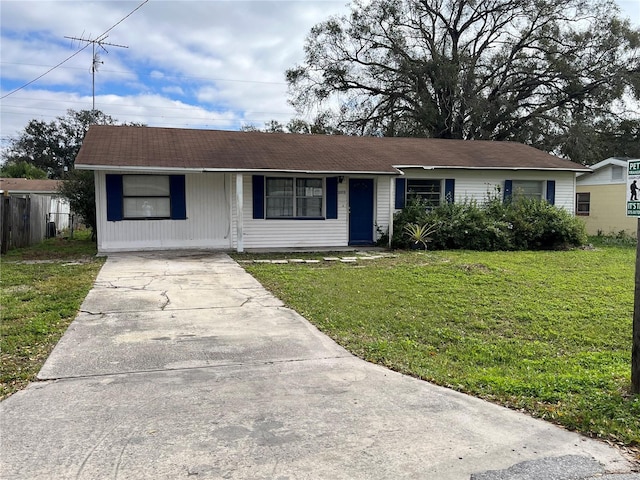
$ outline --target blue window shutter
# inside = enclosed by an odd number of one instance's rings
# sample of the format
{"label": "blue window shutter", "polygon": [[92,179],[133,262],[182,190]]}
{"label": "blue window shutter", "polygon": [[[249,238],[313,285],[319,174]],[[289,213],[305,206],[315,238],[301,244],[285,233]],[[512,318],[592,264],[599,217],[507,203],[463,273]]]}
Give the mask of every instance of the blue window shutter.
{"label": "blue window shutter", "polygon": [[445,179],[445,201],[448,203],[454,203],[455,199],[455,179]]}
{"label": "blue window shutter", "polygon": [[253,201],[253,219],[264,219],[264,176],[260,175],[253,175],[252,179]]}
{"label": "blue window shutter", "polygon": [[549,204],[554,205],[555,203],[555,186],[556,182],[553,180],[548,180],[546,183],[546,199]]}
{"label": "blue window shutter", "polygon": [[504,189],[504,200],[505,200],[509,199],[512,195],[512,180],[505,180]]}
{"label": "blue window shutter", "polygon": [[182,220],[187,218],[186,213],[186,200],[185,175],[172,175],[169,177],[170,183],[171,218],[174,219]]}
{"label": "blue window shutter", "polygon": [[395,209],[400,209],[404,208],[405,204],[405,200],[406,180],[405,178],[396,178],[395,204]]}
{"label": "blue window shutter", "polygon": [[123,218],[123,184],[122,175],[112,174],[106,174],[106,188],[107,210],[107,221],[121,221]]}
{"label": "blue window shutter", "polygon": [[338,219],[338,177],[328,177],[326,180],[326,219]]}

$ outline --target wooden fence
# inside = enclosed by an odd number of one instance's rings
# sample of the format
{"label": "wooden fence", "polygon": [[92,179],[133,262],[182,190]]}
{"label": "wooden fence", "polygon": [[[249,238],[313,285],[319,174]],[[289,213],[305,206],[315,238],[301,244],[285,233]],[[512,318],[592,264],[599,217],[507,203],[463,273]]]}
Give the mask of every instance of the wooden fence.
{"label": "wooden fence", "polygon": [[25,198],[10,196],[0,197],[0,251],[5,254],[9,249],[29,246],[43,241],[46,237],[55,235],[55,229],[49,222],[49,211],[52,197],[47,195],[31,195]]}

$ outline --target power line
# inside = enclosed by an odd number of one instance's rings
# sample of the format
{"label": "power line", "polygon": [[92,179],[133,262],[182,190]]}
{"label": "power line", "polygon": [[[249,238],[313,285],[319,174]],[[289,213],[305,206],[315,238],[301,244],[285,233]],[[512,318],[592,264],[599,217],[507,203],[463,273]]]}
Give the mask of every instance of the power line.
{"label": "power line", "polygon": [[[30,85],[65,63],[72,58],[87,48],[91,44],[89,43],[64,60],[44,73],[33,80],[2,96],[0,99],[3,99],[24,88]],[[128,14],[119,21],[104,32],[97,38],[106,38],[105,36],[118,25],[134,13],[150,0],[145,0]]]}
{"label": "power line", "polygon": [[[195,109],[200,109],[205,112],[215,112],[204,107],[206,106],[183,103],[184,107],[152,106],[147,106],[138,104],[114,103],[109,106],[120,108],[135,107],[137,108],[144,107],[150,111],[155,110],[163,110],[192,111]],[[62,108],[31,107],[20,105],[3,105],[2,107],[5,115],[31,115],[31,113],[26,112],[6,110],[7,109],[36,110],[41,111],[45,110],[52,111],[60,111]],[[292,112],[279,112],[257,111],[252,111],[253,114],[269,115],[288,115]],[[52,103],[66,103],[83,104],[86,102],[80,101],[62,101]],[[224,111],[231,111],[235,109],[230,109],[230,108]],[[237,110],[247,110],[238,108]]]}
{"label": "power line", "polygon": [[[219,82],[246,83],[254,84],[279,85],[289,85],[285,82],[266,81],[239,79],[197,76],[172,74],[168,76],[172,79],[184,79],[205,80]],[[36,66],[46,67],[46,65],[21,63],[5,62],[0,62],[0,66],[5,65]],[[132,71],[125,71],[105,69],[101,72],[131,75]],[[138,76],[151,77],[153,73],[141,73],[137,71],[133,73]],[[81,67],[63,67],[67,69],[83,70]]]}
{"label": "power line", "polygon": [[27,83],[0,97],[1,100],[13,94],[34,83],[38,80],[57,68],[71,59],[87,48],[90,45],[88,44],[83,47],[67,58],[42,74],[31,81]]}
{"label": "power line", "polygon": [[107,30],[101,35],[99,36],[101,37],[107,34],[117,26],[129,17],[138,10],[150,0],[145,0],[127,15]]}

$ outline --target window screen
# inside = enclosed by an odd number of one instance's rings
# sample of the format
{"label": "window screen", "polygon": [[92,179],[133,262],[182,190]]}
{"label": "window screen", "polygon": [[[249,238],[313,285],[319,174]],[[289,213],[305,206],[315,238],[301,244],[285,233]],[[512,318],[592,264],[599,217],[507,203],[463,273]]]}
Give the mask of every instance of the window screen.
{"label": "window screen", "polygon": [[441,192],[441,180],[429,179],[407,179],[407,199],[414,198],[420,198],[424,200],[429,207],[435,207],[440,204]]}

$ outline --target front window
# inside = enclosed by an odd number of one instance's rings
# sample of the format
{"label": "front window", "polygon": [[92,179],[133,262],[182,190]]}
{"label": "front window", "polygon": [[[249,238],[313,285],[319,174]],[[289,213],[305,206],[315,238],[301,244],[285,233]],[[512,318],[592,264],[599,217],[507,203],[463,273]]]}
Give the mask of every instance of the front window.
{"label": "front window", "polygon": [[407,200],[414,198],[419,198],[423,200],[428,207],[436,207],[440,204],[441,192],[441,180],[427,179],[407,179],[407,185],[406,190]]}
{"label": "front window", "polygon": [[323,196],[323,180],[319,178],[268,178],[266,180],[266,218],[318,218],[322,217]]}
{"label": "front window", "polygon": [[543,181],[525,180],[513,180],[512,187],[513,194],[514,198],[529,198],[537,200],[543,200]]}
{"label": "front window", "polygon": [[590,213],[590,193],[576,193],[576,215],[588,216]]}
{"label": "front window", "polygon": [[123,181],[123,215],[125,219],[148,219],[171,218],[170,185],[169,176],[163,175],[124,175],[122,179]]}

